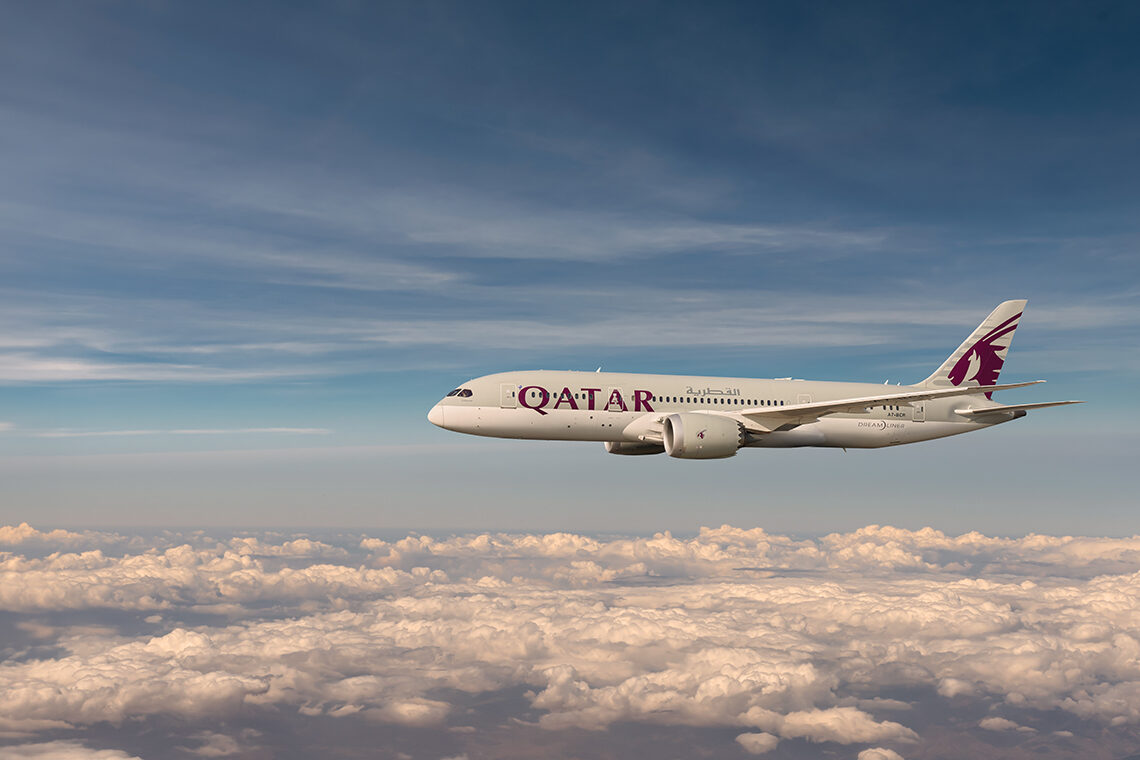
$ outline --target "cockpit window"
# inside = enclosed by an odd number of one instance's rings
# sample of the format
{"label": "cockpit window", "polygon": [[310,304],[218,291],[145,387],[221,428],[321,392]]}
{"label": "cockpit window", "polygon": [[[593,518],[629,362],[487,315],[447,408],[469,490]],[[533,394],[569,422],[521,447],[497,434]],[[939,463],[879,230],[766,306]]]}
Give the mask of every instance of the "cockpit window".
{"label": "cockpit window", "polygon": [[456,396],[460,393],[461,389],[455,389],[445,395],[448,397]]}
{"label": "cockpit window", "polygon": [[471,390],[467,389],[462,389],[458,391],[457,396],[463,398],[470,398],[473,394]]}

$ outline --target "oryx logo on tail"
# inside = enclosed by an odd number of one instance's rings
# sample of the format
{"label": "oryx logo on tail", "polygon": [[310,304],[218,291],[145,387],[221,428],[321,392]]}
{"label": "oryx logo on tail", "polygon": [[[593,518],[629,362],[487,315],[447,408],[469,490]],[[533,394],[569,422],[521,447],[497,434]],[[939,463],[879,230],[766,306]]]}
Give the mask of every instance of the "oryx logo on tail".
{"label": "oryx logo on tail", "polygon": [[[1001,303],[943,363],[937,370],[920,384],[925,387],[984,387],[996,385],[1025,306],[1026,300],[1012,300]],[[991,393],[984,394],[989,398]]]}
{"label": "oryx logo on tail", "polygon": [[[953,385],[959,386],[965,383],[975,382],[981,386],[995,385],[1011,341],[1001,340],[1006,336],[1012,334],[1017,327],[1021,311],[984,335],[958,360],[948,374],[948,378]],[[997,344],[1000,339],[1004,345]]]}

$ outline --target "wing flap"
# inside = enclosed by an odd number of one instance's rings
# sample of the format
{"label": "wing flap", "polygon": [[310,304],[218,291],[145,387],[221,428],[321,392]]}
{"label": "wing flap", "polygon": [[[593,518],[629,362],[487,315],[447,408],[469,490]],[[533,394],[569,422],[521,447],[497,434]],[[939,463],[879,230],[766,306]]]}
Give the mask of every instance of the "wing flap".
{"label": "wing flap", "polygon": [[1045,402],[989,407],[954,409],[955,414],[967,416],[983,416],[1046,408],[1073,404],[1084,403],[1084,401],[1069,400],[1071,401]]}
{"label": "wing flap", "polygon": [[915,390],[877,395],[790,405],[779,407],[763,407],[741,410],[736,413],[755,423],[767,432],[790,429],[799,425],[811,423],[823,416],[839,413],[862,413],[875,406],[890,404],[902,404],[956,396],[976,395],[1038,384],[1045,381],[1030,381],[1026,382],[979,387],[975,386],[933,390],[929,389]]}

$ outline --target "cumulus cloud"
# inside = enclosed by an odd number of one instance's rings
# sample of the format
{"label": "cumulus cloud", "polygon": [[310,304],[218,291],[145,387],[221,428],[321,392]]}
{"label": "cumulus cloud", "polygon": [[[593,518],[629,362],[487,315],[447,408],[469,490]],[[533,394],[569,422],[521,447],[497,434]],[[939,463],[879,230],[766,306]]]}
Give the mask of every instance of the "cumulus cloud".
{"label": "cumulus cloud", "polygon": [[[1140,727],[1140,568],[1134,539],[957,536],[876,526],[814,540],[721,526],[690,537],[599,538],[565,533],[379,537],[264,534],[216,538],[197,533],[145,538],[20,527],[0,528],[0,605],[18,620],[27,647],[0,661],[0,711],[8,731],[35,735],[67,726],[122,725],[166,715],[207,727],[232,716],[284,710],[309,719],[428,728],[460,720],[467,700],[521,688],[530,715],[524,723],[542,731],[599,730],[619,724],[740,728],[736,743],[757,755],[785,742],[876,745],[859,756],[889,760],[903,747],[924,742],[919,713],[933,705],[970,704],[1016,710],[1021,722],[993,715],[974,723],[976,730],[1034,738],[1059,711],[1098,729]],[[232,734],[212,728],[180,744],[188,752],[211,757],[244,751]],[[65,611],[124,616],[121,626],[60,624]]]}
{"label": "cumulus cloud", "polygon": [[764,733],[745,733],[737,736],[735,740],[750,754],[764,754],[769,752],[777,746],[779,742],[779,738],[770,734]]}
{"label": "cumulus cloud", "polygon": [[999,717],[989,717],[979,721],[979,727],[991,731],[1019,731],[1032,732],[1034,729],[1020,725],[1015,722],[1005,718]]}
{"label": "cumulus cloud", "polygon": [[88,532],[75,532],[59,529],[47,531],[41,531],[24,522],[17,526],[0,526],[0,545],[22,545],[27,543],[36,542],[61,548],[70,548],[78,546],[89,546],[112,534]]}
{"label": "cumulus cloud", "polygon": [[161,543],[161,539],[155,537],[127,536],[105,531],[72,531],[61,529],[41,531],[24,522],[18,525],[0,526],[0,557],[4,548],[19,549],[23,554],[60,552],[99,548],[104,550],[121,551],[125,550],[144,551]]}
{"label": "cumulus cloud", "polygon": [[902,756],[893,750],[884,748],[871,748],[862,751],[857,755],[857,760],[904,760]]}
{"label": "cumulus cloud", "polygon": [[191,754],[203,757],[226,757],[241,754],[247,751],[248,747],[247,742],[253,741],[262,733],[252,729],[245,729],[237,736],[207,731],[196,734],[190,737],[192,741],[191,745],[180,747],[180,749]]}
{"label": "cumulus cloud", "polygon": [[[22,611],[98,608],[161,610],[189,604],[199,608],[215,607],[220,613],[230,604],[279,602],[293,604],[311,600],[345,599],[365,597],[398,586],[410,587],[421,582],[423,576],[445,579],[444,573],[416,567],[411,573],[390,568],[371,568],[323,565],[269,567],[249,553],[239,551],[197,551],[186,545],[159,552],[116,558],[97,550],[31,559],[16,556],[0,557],[0,604],[4,609]],[[278,556],[292,556],[293,547],[281,546]]]}
{"label": "cumulus cloud", "polygon": [[14,760],[140,760],[140,758],[117,750],[109,749],[98,750],[88,748],[79,743],[70,741],[55,741],[49,742],[0,747],[0,756]]}

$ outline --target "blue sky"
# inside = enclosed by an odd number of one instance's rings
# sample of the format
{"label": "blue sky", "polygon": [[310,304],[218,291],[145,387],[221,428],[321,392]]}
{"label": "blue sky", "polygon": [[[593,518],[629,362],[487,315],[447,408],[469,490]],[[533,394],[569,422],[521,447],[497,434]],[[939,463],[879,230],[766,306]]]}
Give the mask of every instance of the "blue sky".
{"label": "blue sky", "polygon": [[[909,527],[1132,534],[1140,330],[1137,104],[1139,10],[1131,4],[715,4],[229,4],[43,3],[10,8],[0,33],[0,369],[0,520],[92,525],[265,525],[640,530],[730,522],[807,532],[889,522]],[[1018,400],[1085,398],[1094,404],[1048,412],[978,436],[884,452],[748,452],[722,463],[626,460],[587,444],[525,444],[467,439],[432,428],[423,416],[435,400],[466,378],[497,370],[542,367],[909,382],[925,377],[998,301],[1031,300],[1002,378],[1050,380]]]}

